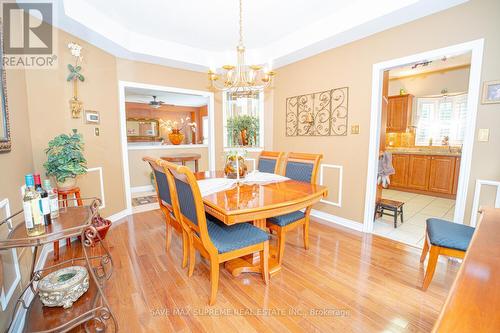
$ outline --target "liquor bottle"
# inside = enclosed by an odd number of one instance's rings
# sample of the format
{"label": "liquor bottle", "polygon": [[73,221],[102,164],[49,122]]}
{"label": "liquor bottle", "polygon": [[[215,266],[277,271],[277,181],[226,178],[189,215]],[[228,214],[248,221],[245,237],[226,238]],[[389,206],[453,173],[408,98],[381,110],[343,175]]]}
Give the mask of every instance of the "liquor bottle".
{"label": "liquor bottle", "polygon": [[40,195],[41,199],[40,204],[40,208],[42,212],[44,223],[47,226],[51,224],[51,216],[49,199],[47,191],[46,191],[42,188],[40,174],[34,174],[35,189]]}
{"label": "liquor bottle", "polygon": [[58,195],[56,189],[52,189],[51,183],[49,179],[45,179],[43,182],[44,188],[47,191],[49,199],[50,211],[50,216],[52,220],[53,220],[59,216],[59,212]]}
{"label": "liquor bottle", "polygon": [[39,193],[35,191],[34,186],[34,180],[33,175],[30,174],[25,176],[26,188],[23,199],[23,208],[25,220],[25,224],[27,231],[28,236],[37,236],[45,233],[45,227],[43,223],[43,216],[40,209],[40,203],[41,199]]}

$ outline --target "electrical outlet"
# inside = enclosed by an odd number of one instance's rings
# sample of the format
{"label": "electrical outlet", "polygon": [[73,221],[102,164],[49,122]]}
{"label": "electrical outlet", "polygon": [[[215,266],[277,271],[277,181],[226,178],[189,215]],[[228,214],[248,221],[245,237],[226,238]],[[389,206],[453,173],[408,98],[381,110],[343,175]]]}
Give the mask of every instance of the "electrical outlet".
{"label": "electrical outlet", "polygon": [[97,136],[101,135],[100,134],[99,128],[97,127],[95,127],[94,131],[94,135]]}
{"label": "electrical outlet", "polygon": [[359,125],[351,125],[351,134],[359,134]]}
{"label": "electrical outlet", "polygon": [[483,128],[478,130],[478,141],[481,142],[488,142],[489,140],[489,129],[485,129]]}

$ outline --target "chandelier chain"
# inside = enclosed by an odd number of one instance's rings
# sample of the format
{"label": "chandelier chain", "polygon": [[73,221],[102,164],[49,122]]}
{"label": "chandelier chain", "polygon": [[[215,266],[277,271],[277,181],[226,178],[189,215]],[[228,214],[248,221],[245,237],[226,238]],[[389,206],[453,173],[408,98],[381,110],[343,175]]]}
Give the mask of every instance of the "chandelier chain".
{"label": "chandelier chain", "polygon": [[243,46],[243,16],[242,11],[243,13],[242,6],[242,0],[239,0],[239,37],[239,45],[242,46]]}

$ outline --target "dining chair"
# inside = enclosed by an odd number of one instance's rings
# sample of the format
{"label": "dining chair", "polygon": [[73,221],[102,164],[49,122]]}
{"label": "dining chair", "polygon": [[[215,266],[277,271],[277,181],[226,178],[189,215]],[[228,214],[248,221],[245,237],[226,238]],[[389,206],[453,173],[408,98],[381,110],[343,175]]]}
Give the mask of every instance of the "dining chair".
{"label": "dining chair", "polygon": [[430,252],[429,260],[427,266],[422,286],[422,290],[426,291],[433,277],[438,259],[439,255],[449,256],[463,259],[472,237],[475,230],[475,228],[465,225],[451,222],[436,218],[430,218],[426,220],[426,237],[420,260],[421,264],[425,261],[427,254]]}
{"label": "dining chair", "polygon": [[[277,260],[280,265],[282,263],[285,244],[285,233],[302,225],[303,229],[303,240],[305,249],[309,249],[309,219],[312,206],[308,206],[304,212],[297,211],[267,219],[267,227],[272,231],[276,232],[278,240]],[[287,177],[299,181],[314,184],[316,181],[319,164],[323,154],[289,153],[285,160],[284,170],[283,174]]]}
{"label": "dining chair", "polygon": [[149,157],[144,157],[142,161],[148,162],[153,172],[154,180],[159,206],[165,216],[166,228],[166,250],[169,251],[171,245],[172,229],[176,230],[182,237],[183,256],[182,259],[182,268],[186,268],[187,264],[189,247],[188,244],[188,232],[174,215],[173,210],[171,197],[165,169],[161,164],[161,159],[156,159]]}
{"label": "dining chair", "polygon": [[258,158],[257,165],[257,169],[261,172],[273,173],[278,174],[280,173],[281,161],[284,155],[284,152],[262,151]]}
{"label": "dining chair", "polygon": [[170,172],[167,175],[173,206],[174,216],[188,228],[189,258],[189,265],[188,276],[192,276],[195,263],[195,248],[204,257],[210,261],[210,277],[211,289],[209,301],[210,306],[215,304],[218,289],[219,271],[219,265],[229,260],[258,252],[260,256],[260,266],[263,280],[267,285],[269,280],[268,264],[269,248],[269,235],[264,231],[248,223],[242,223],[229,226],[206,213],[196,178],[189,168],[164,161],[161,165]]}

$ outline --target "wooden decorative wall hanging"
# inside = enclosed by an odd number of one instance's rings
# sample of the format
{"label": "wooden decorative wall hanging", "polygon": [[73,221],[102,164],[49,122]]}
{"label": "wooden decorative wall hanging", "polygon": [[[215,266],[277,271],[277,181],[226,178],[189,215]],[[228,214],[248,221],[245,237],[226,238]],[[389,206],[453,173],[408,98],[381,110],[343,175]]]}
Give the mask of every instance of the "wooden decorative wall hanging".
{"label": "wooden decorative wall hanging", "polygon": [[348,111],[348,87],[343,87],[315,93],[290,97],[286,99],[286,136],[342,136],[347,135]]}

